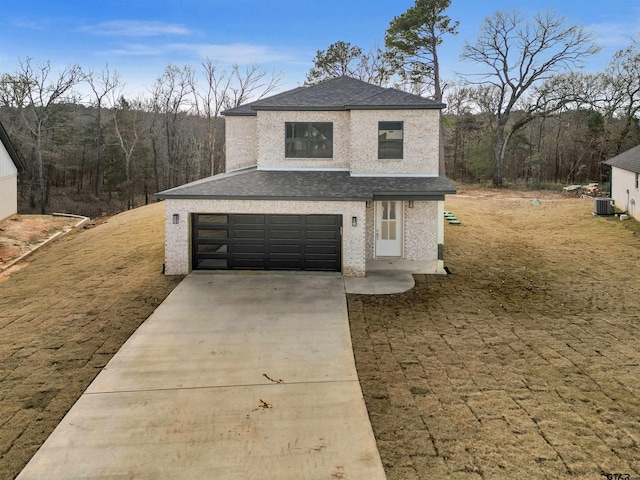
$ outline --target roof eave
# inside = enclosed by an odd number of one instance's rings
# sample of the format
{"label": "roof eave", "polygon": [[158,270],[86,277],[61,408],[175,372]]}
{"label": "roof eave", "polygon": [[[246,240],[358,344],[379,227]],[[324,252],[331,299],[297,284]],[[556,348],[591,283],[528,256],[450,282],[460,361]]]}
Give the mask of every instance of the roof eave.
{"label": "roof eave", "polygon": [[0,140],[5,147],[19,174],[20,173],[24,172],[26,169],[25,165],[15,149],[3,125],[0,122]]}
{"label": "roof eave", "polygon": [[226,112],[221,112],[221,115],[226,117],[233,116],[257,116],[257,112],[237,112],[239,113],[233,112],[228,112],[224,111]]}
{"label": "roof eave", "polygon": [[436,110],[440,110],[446,108],[446,104],[437,103],[435,104],[411,105],[347,105],[344,109],[351,110]]}
{"label": "roof eave", "polygon": [[449,190],[445,191],[425,192],[375,192],[371,195],[361,196],[354,196],[350,195],[340,196],[292,196],[280,195],[276,196],[256,195],[231,195],[199,194],[165,194],[159,193],[155,194],[156,198],[163,200],[237,200],[246,201],[250,200],[269,201],[347,201],[362,202],[380,200],[388,200],[441,201],[445,200],[445,195],[455,194],[456,190]]}
{"label": "roof eave", "polygon": [[163,194],[159,193],[154,195],[159,199],[164,200],[241,200],[245,201],[249,200],[272,201],[369,201],[373,199],[369,196],[286,196],[246,195],[225,195],[205,194],[201,195],[197,194]]}
{"label": "roof eave", "polygon": [[617,161],[613,161],[609,160],[609,161],[602,162],[612,168],[618,168],[618,169],[634,173],[640,173],[640,160],[637,165],[625,163],[621,163]]}
{"label": "roof eave", "polygon": [[252,107],[257,111],[261,110],[270,111],[343,111],[347,109],[343,106],[309,106],[294,105],[290,106],[260,106]]}
{"label": "roof eave", "polygon": [[[446,104],[441,104],[409,105],[368,105],[365,104],[361,105],[329,106],[303,106],[299,105],[285,106],[258,106],[252,107],[257,111],[263,110],[264,111],[337,111],[360,110],[440,110],[445,108]],[[243,115],[248,116],[253,114],[247,113],[232,113],[237,116]]]}

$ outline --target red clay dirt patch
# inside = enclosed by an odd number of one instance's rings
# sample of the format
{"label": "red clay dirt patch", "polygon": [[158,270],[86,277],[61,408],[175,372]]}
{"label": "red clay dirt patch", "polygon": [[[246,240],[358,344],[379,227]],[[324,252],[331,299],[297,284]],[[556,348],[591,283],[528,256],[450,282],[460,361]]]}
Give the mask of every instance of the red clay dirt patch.
{"label": "red clay dirt patch", "polygon": [[0,222],[0,272],[12,262],[40,245],[56,234],[69,231],[80,220],[76,218],[42,215],[14,215]]}

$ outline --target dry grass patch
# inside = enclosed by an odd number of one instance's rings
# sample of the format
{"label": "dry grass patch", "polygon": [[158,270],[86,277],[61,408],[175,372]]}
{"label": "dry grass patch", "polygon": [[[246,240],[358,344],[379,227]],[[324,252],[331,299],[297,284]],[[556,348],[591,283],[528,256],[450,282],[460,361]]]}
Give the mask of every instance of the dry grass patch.
{"label": "dry grass patch", "polygon": [[164,205],[159,203],[120,214],[92,229],[69,235],[34,253],[27,268],[12,274],[8,280],[0,284],[0,479],[10,479],[16,476],[101,369],[135,330],[154,310],[181,279],[162,275],[164,248]]}
{"label": "dry grass patch", "polygon": [[[463,221],[460,226],[446,226],[446,261],[453,274],[447,277],[418,276],[416,288],[403,294],[387,296],[349,295],[349,310],[357,368],[388,479],[465,478],[602,478],[601,473],[625,473],[640,477],[640,318],[637,292],[640,263],[640,238],[618,221],[592,217],[593,200],[565,198],[561,194],[486,190],[472,192],[461,190],[461,195],[448,198],[445,206]],[[530,202],[535,197],[541,201],[537,207]]]}

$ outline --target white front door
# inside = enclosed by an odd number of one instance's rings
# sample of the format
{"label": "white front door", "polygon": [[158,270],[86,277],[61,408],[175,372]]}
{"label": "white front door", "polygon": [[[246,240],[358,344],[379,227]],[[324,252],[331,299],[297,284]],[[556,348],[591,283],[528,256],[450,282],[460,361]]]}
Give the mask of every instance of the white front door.
{"label": "white front door", "polygon": [[376,206],[376,256],[393,256],[400,257],[402,254],[402,213],[403,201],[377,201]]}

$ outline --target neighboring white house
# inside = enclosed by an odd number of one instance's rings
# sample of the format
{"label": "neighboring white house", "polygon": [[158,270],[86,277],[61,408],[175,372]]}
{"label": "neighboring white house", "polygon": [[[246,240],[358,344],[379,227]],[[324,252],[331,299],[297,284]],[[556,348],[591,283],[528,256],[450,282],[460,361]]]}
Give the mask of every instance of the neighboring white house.
{"label": "neighboring white house", "polygon": [[4,128],[0,123],[0,220],[9,217],[17,212],[17,183],[18,175],[24,168]]}
{"label": "neighboring white house", "polygon": [[196,269],[328,270],[341,272],[346,276],[365,276],[368,262],[378,259],[389,259],[409,265],[417,273],[444,273],[444,197],[456,191],[447,178],[439,175],[439,139],[441,103],[394,89],[376,86],[348,77],[338,77],[310,87],[301,87],[223,112],[226,118],[226,172],[156,194],[166,202],[166,233],[165,270],[167,274],[184,274]]}
{"label": "neighboring white house", "polygon": [[640,144],[612,158],[604,163],[611,166],[611,195],[615,202],[616,208],[622,211],[626,211],[631,216],[640,221]]}

